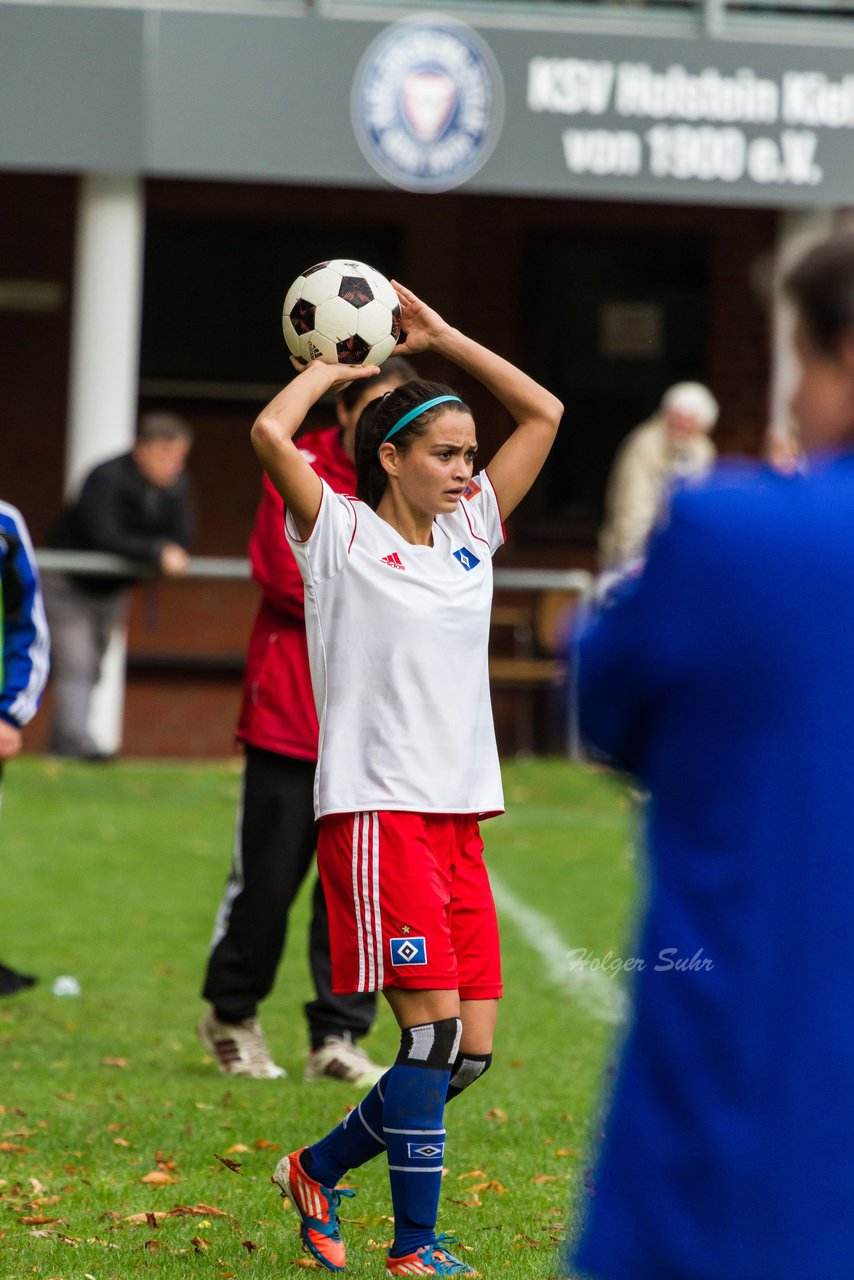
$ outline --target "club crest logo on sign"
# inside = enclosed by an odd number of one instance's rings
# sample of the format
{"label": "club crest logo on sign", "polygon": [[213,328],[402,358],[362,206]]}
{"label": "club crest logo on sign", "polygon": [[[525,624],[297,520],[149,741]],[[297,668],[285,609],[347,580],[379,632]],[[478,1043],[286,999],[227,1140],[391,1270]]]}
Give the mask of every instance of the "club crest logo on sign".
{"label": "club crest logo on sign", "polygon": [[427,965],[426,938],[422,936],[418,937],[410,936],[389,939],[391,962],[392,966],[411,965]]}
{"label": "club crest logo on sign", "polygon": [[466,571],[470,571],[480,564],[480,560],[467,548],[464,546],[452,552],[454,558],[461,564]]}
{"label": "club crest logo on sign", "polygon": [[355,135],[366,158],[380,174],[395,185],[411,191],[442,191],[461,185],[483,165],[495,146],[503,120],[503,86],[498,66],[487,44],[472,30],[454,18],[407,18],[392,25],[369,46],[358,68],[352,90],[352,118]]}

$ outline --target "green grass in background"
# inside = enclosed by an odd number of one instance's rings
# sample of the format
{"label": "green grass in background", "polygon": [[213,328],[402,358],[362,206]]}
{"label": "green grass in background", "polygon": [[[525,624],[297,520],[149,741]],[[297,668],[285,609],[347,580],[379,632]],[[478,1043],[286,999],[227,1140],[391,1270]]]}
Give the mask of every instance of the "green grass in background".
{"label": "green grass in background", "polygon": [[[289,1073],[287,1081],[233,1081],[220,1076],[193,1035],[204,1008],[198,994],[212,924],[227,871],[239,778],[238,766],[124,763],[96,768],[24,758],[8,768],[1,824],[0,960],[41,977],[34,991],[0,1002],[0,1279],[129,1280],[134,1277],[249,1277],[266,1280],[299,1273],[302,1263],[293,1213],[268,1182],[278,1155],[320,1136],[359,1100],[358,1092],[334,1082],[302,1083],[305,1034],[302,1005],[311,995],[306,961],[307,893],[298,901],[276,990],[262,1010],[268,1042]],[[583,947],[596,957],[624,950],[635,886],[628,799],[616,780],[557,760],[506,766],[507,816],[484,824],[488,860],[513,910],[501,912],[505,982],[494,1068],[448,1110],[447,1167],[438,1229],[454,1233],[483,1276],[525,1280],[554,1276],[568,1208],[584,1178],[600,1086],[618,1029],[600,1018],[554,972],[554,946]],[[391,1210],[384,1163],[379,1159],[351,1176],[359,1195],[343,1205],[350,1276],[382,1277]],[[397,1028],[384,1005],[367,1046],[375,1060],[391,1062],[397,1049]],[[60,973],[78,978],[80,997],[54,997],[50,986]],[[552,944],[549,956],[532,941],[532,929]],[[233,1172],[216,1155],[241,1166]]]}

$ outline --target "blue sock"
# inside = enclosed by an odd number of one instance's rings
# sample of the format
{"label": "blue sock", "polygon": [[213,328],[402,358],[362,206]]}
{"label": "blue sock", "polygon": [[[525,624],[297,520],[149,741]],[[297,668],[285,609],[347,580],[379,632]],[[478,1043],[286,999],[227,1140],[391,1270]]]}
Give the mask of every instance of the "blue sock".
{"label": "blue sock", "polygon": [[434,1241],[441,1184],[445,1141],[443,1113],[451,1070],[397,1063],[387,1072],[383,1116],[383,1134],[386,1139],[395,1226],[395,1237],[391,1255],[402,1257]]}
{"label": "blue sock", "polygon": [[328,1187],[334,1187],[349,1169],[360,1167],[386,1148],[382,1135],[383,1119],[383,1101],[391,1069],[380,1080],[356,1108],[347,1114],[343,1122],[322,1139],[307,1149],[302,1159],[304,1170],[315,1180]]}
{"label": "blue sock", "polygon": [[[343,1122],[322,1139],[305,1150],[301,1160],[306,1173],[324,1186],[335,1187],[348,1170],[362,1166],[386,1149],[386,1143],[382,1140],[384,1099],[390,1072],[386,1072],[354,1111],[348,1113]],[[446,1096],[446,1103],[451,1101],[490,1067],[493,1055],[458,1054],[452,1066]]]}

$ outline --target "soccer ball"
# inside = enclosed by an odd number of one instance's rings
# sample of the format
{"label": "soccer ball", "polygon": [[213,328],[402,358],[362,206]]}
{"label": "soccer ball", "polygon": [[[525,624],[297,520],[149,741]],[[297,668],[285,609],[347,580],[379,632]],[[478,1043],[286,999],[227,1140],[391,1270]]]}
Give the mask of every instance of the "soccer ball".
{"label": "soccer ball", "polygon": [[326,363],[351,365],[380,364],[391,355],[399,339],[401,324],[398,296],[390,283],[380,272],[361,262],[336,259],[317,264],[304,271],[291,286],[285,298],[282,323],[285,340],[292,354],[305,361],[319,358]]}

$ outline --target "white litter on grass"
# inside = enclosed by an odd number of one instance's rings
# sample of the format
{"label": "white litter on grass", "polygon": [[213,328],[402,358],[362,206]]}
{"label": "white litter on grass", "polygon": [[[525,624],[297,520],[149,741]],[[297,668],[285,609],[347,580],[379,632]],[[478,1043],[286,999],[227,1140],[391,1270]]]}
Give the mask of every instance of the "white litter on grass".
{"label": "white litter on grass", "polygon": [[51,989],[54,996],[78,997],[81,993],[81,987],[79,981],[74,977],[70,975],[61,975],[56,978]]}
{"label": "white litter on grass", "polygon": [[617,1024],[624,1020],[628,1011],[628,1000],[624,990],[600,970],[579,962],[579,950],[562,937],[550,919],[525,903],[490,869],[489,875],[496,906],[511,921],[527,944],[542,959],[549,981],[572,998],[591,1017],[606,1023]]}

